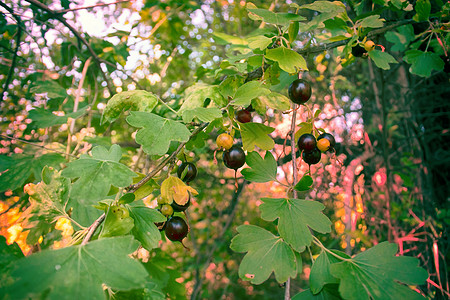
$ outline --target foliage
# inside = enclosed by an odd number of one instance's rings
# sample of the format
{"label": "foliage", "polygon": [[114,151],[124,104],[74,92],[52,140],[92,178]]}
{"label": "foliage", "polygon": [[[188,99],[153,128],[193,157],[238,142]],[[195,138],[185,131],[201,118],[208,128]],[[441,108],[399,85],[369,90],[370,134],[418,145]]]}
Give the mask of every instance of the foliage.
{"label": "foliage", "polygon": [[[291,299],[377,299],[445,297],[446,264],[445,256],[449,211],[444,208],[448,197],[433,180],[447,187],[436,160],[448,162],[448,110],[449,29],[450,4],[439,1],[307,1],[301,5],[276,1],[269,8],[267,3],[238,1],[186,2],[182,5],[175,1],[122,2],[78,9],[79,4],[69,1],[54,2],[32,0],[25,2],[9,1],[0,4],[1,97],[0,216],[0,246],[2,257],[1,294],[14,299],[42,298],[171,299],[219,299],[225,295],[259,299],[295,295]],[[325,132],[332,133],[339,144],[322,154],[320,164],[306,165],[297,149],[297,139],[306,132],[316,137]],[[247,166],[240,170],[226,170],[217,155],[216,136],[225,132],[232,136],[236,147],[245,149]],[[301,107],[289,101],[287,87],[297,77],[310,81],[313,89],[313,97]],[[189,238],[182,240],[182,247],[165,239],[165,223],[176,215],[189,223]],[[185,182],[173,174],[180,162],[194,162],[199,170],[196,180]],[[85,16],[101,18],[104,31],[90,31],[84,21]],[[245,109],[252,114],[252,122],[236,121],[236,112]],[[442,137],[438,146],[428,139],[438,132]],[[426,98],[445,99],[437,105],[427,104]],[[427,114],[437,118],[434,124],[427,120]],[[372,41],[376,49],[364,47]],[[17,241],[26,255],[18,250]]]}

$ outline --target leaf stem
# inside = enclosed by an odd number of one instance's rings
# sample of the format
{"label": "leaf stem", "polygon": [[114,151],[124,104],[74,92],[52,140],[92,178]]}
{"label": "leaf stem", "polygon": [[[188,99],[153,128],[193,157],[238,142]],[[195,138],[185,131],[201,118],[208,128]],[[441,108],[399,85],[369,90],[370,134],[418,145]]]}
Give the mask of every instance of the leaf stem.
{"label": "leaf stem", "polygon": [[319,239],[314,236],[313,237],[313,242],[323,250],[327,252],[340,260],[349,262],[354,263],[352,259],[350,259],[344,258],[336,254],[327,248],[321,243]]}
{"label": "leaf stem", "polygon": [[169,110],[178,115],[178,112],[176,111],[172,108],[166,103],[161,99],[158,97],[156,97],[160,103],[169,109]]}

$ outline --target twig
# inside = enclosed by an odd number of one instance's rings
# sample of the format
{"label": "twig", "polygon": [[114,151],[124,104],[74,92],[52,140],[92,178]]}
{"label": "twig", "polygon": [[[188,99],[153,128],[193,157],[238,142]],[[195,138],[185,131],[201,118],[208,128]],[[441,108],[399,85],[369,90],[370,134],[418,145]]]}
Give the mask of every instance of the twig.
{"label": "twig", "polygon": [[[64,155],[66,155],[66,152],[59,151],[54,149],[47,148],[44,146],[31,142],[15,137],[7,136],[9,135],[0,134],[1,137],[6,138],[11,140],[15,140],[37,147],[50,151]],[[77,156],[72,154],[67,154],[70,156],[77,158]]]}
{"label": "twig", "polygon": [[[293,183],[293,186],[295,186],[297,182],[297,174],[296,153],[295,144],[296,146],[295,137],[295,132],[296,120],[297,108],[295,103],[293,103],[292,112],[293,110],[290,132],[292,160]],[[284,298],[285,300],[289,300],[290,298],[290,278],[288,278],[285,284],[285,293]],[[295,198],[299,197],[298,196],[297,192],[294,187],[293,192],[294,199]]]}
{"label": "twig", "polygon": [[127,190],[132,193],[138,189],[142,186],[158,173],[160,171],[164,168],[164,166],[168,164],[170,160],[172,160],[183,148],[186,144],[189,141],[196,135],[201,131],[208,126],[209,123],[203,123],[197,128],[193,131],[188,141],[181,143],[177,149],[177,150],[172,153],[159,164],[156,166],[154,170],[150,172],[147,176],[137,183],[128,187]]}
{"label": "twig", "polygon": [[8,89],[8,87],[11,81],[18,55],[19,45],[20,47],[20,41],[22,33],[21,21],[19,17],[14,14],[14,11],[5,4],[1,2],[0,1],[0,5],[5,8],[8,12],[10,12],[17,22],[17,28],[16,45],[14,50],[13,57],[11,62],[11,66],[5,81],[4,87],[0,95],[0,101],[2,101],[5,93]]}
{"label": "twig", "polygon": [[[318,53],[336,48],[342,46],[346,45],[350,39],[346,39],[344,40],[338,41],[309,48],[296,50],[296,52],[302,55],[313,54]],[[368,39],[382,34],[397,27],[409,24],[415,23],[414,20],[409,19],[407,20],[402,20],[395,23],[372,31],[367,34]],[[246,81],[249,81],[261,77],[262,72],[262,68],[260,67],[249,73]]]}
{"label": "twig", "polygon": [[100,58],[95,52],[91,46],[85,38],[71,25],[70,25],[62,15],[57,13],[44,4],[36,0],[25,0],[28,2],[33,5],[34,5],[50,14],[52,16],[59,21],[69,29],[77,38],[80,41],[85,45],[90,53],[94,58],[97,65],[107,85],[108,91],[109,89],[110,94],[114,94],[114,89],[113,89],[109,80],[104,72],[101,67],[101,63],[108,63]]}
{"label": "twig", "polygon": [[[86,61],[83,67],[82,72],[81,79],[80,79],[76,93],[73,110],[75,113],[78,109],[79,102],[80,100],[81,92],[86,76],[89,65],[93,57],[89,57]],[[67,146],[66,151],[67,155],[70,151],[72,136],[74,132],[75,124],[75,120],[73,119],[70,124]]]}
{"label": "twig", "polygon": [[93,224],[89,227],[88,232],[84,238],[81,244],[82,246],[87,244],[89,242],[96,230],[101,224],[104,220],[106,216],[104,212],[97,220],[95,220]]}
{"label": "twig", "polygon": [[122,1],[118,1],[110,3],[101,3],[94,5],[82,7],[77,7],[77,8],[58,10],[54,12],[57,14],[65,14],[65,13],[79,10],[95,8],[96,7],[108,6],[110,5],[123,3],[128,2],[130,2],[130,0],[120,0]]}

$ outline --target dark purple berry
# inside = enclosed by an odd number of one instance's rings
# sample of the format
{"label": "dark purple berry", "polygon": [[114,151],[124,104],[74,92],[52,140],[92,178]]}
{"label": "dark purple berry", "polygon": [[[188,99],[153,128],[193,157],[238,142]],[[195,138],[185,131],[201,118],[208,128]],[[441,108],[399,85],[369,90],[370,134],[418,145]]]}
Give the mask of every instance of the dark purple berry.
{"label": "dark purple berry", "polygon": [[165,227],[165,233],[167,238],[172,241],[181,241],[187,236],[189,229],[187,224],[185,220],[182,218],[178,216],[174,216],[167,221]]}
{"label": "dark purple berry", "polygon": [[252,121],[252,119],[251,112],[245,109],[243,109],[236,112],[236,120],[240,122],[241,123],[247,123]]}
{"label": "dark purple berry", "polygon": [[311,96],[312,91],[311,90],[311,85],[306,81],[302,79],[298,79],[293,81],[289,87],[288,91],[291,101],[297,104],[303,104],[309,100]]}
{"label": "dark purple berry", "polygon": [[321,151],[318,149],[316,148],[309,152],[302,152],[302,157],[305,162],[310,165],[315,164],[317,164],[321,159]]}
{"label": "dark purple berry", "polygon": [[[183,162],[179,167],[177,171],[177,176],[185,182],[189,182],[196,178],[197,173],[197,169],[193,163],[187,162]],[[186,168],[186,172],[185,170]],[[184,174],[184,178],[183,176]]]}
{"label": "dark purple berry", "polygon": [[246,158],[245,153],[242,148],[234,144],[231,148],[223,153],[223,159],[225,166],[231,169],[237,170],[245,164],[245,160]]}
{"label": "dark purple berry", "polygon": [[301,136],[300,137],[297,144],[300,151],[306,152],[310,152],[316,148],[316,139],[313,134],[306,133]]}

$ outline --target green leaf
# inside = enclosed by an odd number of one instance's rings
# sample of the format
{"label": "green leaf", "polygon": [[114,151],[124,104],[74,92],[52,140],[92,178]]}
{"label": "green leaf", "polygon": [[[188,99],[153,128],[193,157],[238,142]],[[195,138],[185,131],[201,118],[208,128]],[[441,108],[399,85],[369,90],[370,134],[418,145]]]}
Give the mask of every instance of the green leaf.
{"label": "green leaf", "polygon": [[[153,179],[151,179],[148,181],[133,193],[135,196],[135,200],[139,200],[151,194],[155,189],[159,189],[160,187],[156,181]],[[138,173],[138,176],[133,178],[133,184],[136,184],[144,178],[146,177],[144,174]]]}
{"label": "green leaf", "polygon": [[353,300],[357,300],[372,299],[376,300],[399,299],[425,299],[420,294],[397,282],[413,285],[423,284],[428,277],[427,272],[418,266],[418,259],[413,257],[395,256],[397,252],[398,248],[397,244],[383,242],[366,251],[359,253],[349,261],[345,261],[331,265],[331,274],[341,280],[340,284],[339,291],[343,298]]}
{"label": "green leaf", "polygon": [[410,50],[406,51],[404,59],[407,63],[411,64],[410,71],[413,74],[424,77],[430,77],[433,70],[439,71],[443,70],[444,66],[444,62],[437,54],[430,52],[423,52],[419,50]]}
{"label": "green leaf", "polygon": [[[0,236],[0,268],[3,272],[10,268],[18,259],[25,257],[24,256],[20,248],[16,242],[12,243],[14,244],[8,245],[5,237],[4,236]],[[0,278],[2,278],[1,275]]]}
{"label": "green leaf", "polygon": [[260,100],[267,106],[271,108],[276,109],[283,111],[291,109],[290,108],[290,102],[289,98],[283,95],[276,92],[271,92],[270,94],[264,95],[259,97]]}
{"label": "green leaf", "polygon": [[413,18],[416,22],[427,21],[430,15],[431,11],[431,4],[429,0],[417,0],[415,6],[416,15]]}
{"label": "green leaf", "polygon": [[314,113],[314,118],[313,116],[314,119],[318,118],[321,112],[320,108],[319,110],[318,108]]}
{"label": "green leaf", "polygon": [[86,113],[89,106],[85,106],[76,112],[70,113],[63,116],[57,116],[47,109],[43,108],[37,108],[30,110],[28,116],[33,122],[31,126],[35,126],[37,128],[45,128],[57,125],[61,125],[67,123],[69,117],[75,119],[79,118]]}
{"label": "green leaf", "polygon": [[303,5],[299,8],[304,9],[308,9],[318,11],[324,13],[332,13],[336,15],[341,12],[345,12],[345,6],[342,2],[336,1],[332,2],[328,1],[314,1],[314,2],[310,4]]}
{"label": "green leaf", "polygon": [[310,190],[313,183],[313,180],[311,176],[309,175],[303,175],[302,177],[295,186],[294,189],[298,191],[305,191]]}
{"label": "green leaf", "polygon": [[312,123],[310,122],[302,122],[301,124],[300,122],[300,127],[298,131],[295,134],[295,140],[297,140],[301,137],[300,136],[306,133],[311,133],[312,131]]}
{"label": "green leaf", "polygon": [[228,77],[224,80],[223,80],[219,86],[219,90],[223,98],[227,99],[230,97],[234,97],[235,94],[237,90],[242,83],[239,79],[239,77],[238,77],[232,76],[234,77]]}
{"label": "green leaf", "polygon": [[136,197],[134,193],[127,193],[122,196],[121,196],[119,200],[119,204],[127,204],[132,202],[135,201]]}
{"label": "green leaf", "polygon": [[243,149],[249,151],[253,151],[256,146],[263,150],[271,150],[274,146],[274,142],[272,138],[268,135],[274,131],[274,128],[265,125],[260,123],[248,122],[250,123],[244,123],[240,124],[241,128],[241,136],[243,145]]}
{"label": "green leaf", "polygon": [[258,49],[263,50],[267,48],[272,42],[272,38],[269,38],[265,36],[259,35],[257,36],[249,37],[248,40],[248,46],[252,49]]}
{"label": "green leaf", "polygon": [[257,97],[270,94],[270,90],[264,87],[263,86],[262,82],[258,81],[250,81],[239,87],[236,92],[231,103],[236,106],[242,106],[246,107],[246,106],[250,105],[252,99],[257,98]]}
{"label": "green leaf", "polygon": [[342,300],[338,290],[338,285],[336,284],[328,284],[330,285],[325,285],[325,287],[317,294],[313,294],[311,290],[309,290],[309,289],[295,295],[291,300]]}
{"label": "green leaf", "polygon": [[263,183],[262,182],[276,181],[277,171],[277,164],[271,152],[267,151],[265,155],[264,159],[256,152],[249,152],[246,157],[246,163],[251,168],[244,168],[241,172],[245,179],[250,181]]}
{"label": "green leaf", "polygon": [[48,81],[40,81],[36,82],[34,86],[30,89],[31,92],[35,94],[47,94],[47,97],[51,99],[63,99],[67,97],[67,92],[65,88],[64,88],[55,81],[51,80],[46,80]]}
{"label": "green leaf", "polygon": [[158,229],[154,223],[166,221],[166,217],[156,210],[143,206],[128,206],[129,211],[131,216],[134,220],[134,227],[132,232],[135,237],[142,245],[145,249],[150,250],[157,247],[158,243],[161,239],[161,235]]}
{"label": "green leaf", "polygon": [[388,41],[394,44],[391,48],[391,51],[399,51],[397,52],[405,51],[408,47],[409,43],[413,41],[415,37],[412,25],[408,24],[397,28],[397,31],[389,31],[385,33],[385,36]]}
{"label": "green leaf", "polygon": [[[2,287],[0,294],[7,295],[11,299],[43,298],[50,299],[104,299],[104,285],[114,289],[123,290],[142,288],[146,284],[147,273],[144,267],[136,260],[128,256],[137,249],[138,244],[131,236],[113,237],[90,242],[86,245],[73,246],[57,250],[46,250],[17,261],[15,268],[11,274],[14,281]],[[1,283],[5,285],[9,283]]]}
{"label": "green leaf", "polygon": [[278,218],[278,229],[280,234],[296,251],[301,252],[305,249],[305,246],[309,246],[313,239],[310,228],[321,233],[327,233],[331,231],[331,222],[321,211],[326,207],[322,204],[315,201],[295,199],[277,198],[262,198],[263,204],[260,205],[261,214],[261,218],[268,221],[273,221]]}
{"label": "green leaf", "polygon": [[285,71],[289,73],[295,73],[298,69],[307,71],[308,70],[306,62],[304,58],[298,53],[290,49],[281,46],[281,47],[273,49],[267,49],[265,57],[268,59],[278,62],[280,68]]}
{"label": "green leaf", "polygon": [[[319,293],[326,284],[339,283],[339,280],[332,275],[330,269],[332,263],[337,263],[341,261],[336,257],[328,253],[329,252],[322,251],[313,264],[311,268],[310,279],[310,285],[311,291],[315,294]],[[343,257],[344,259],[351,258],[344,253],[335,250],[331,250],[339,256]]]}
{"label": "green leaf", "polygon": [[[401,10],[403,6],[403,3],[407,1],[405,0],[391,0],[389,1],[390,3],[391,4],[398,9]],[[412,8],[411,9],[412,11]]]}
{"label": "green leaf", "polygon": [[186,89],[184,93],[185,94],[185,98],[178,112],[180,116],[186,110],[194,109],[200,107],[204,107],[205,99],[210,98],[217,106],[222,107],[228,104],[220,92],[219,86],[213,85],[209,85],[202,83],[198,83]]}
{"label": "green leaf", "polygon": [[228,44],[239,45],[247,45],[247,41],[245,39],[238,37],[234,36],[219,32],[214,32],[213,35],[214,38],[216,43],[224,45]]}
{"label": "green leaf", "polygon": [[102,119],[101,123],[108,122],[112,122],[116,120],[122,112],[129,110],[134,111],[151,112],[155,108],[158,103],[158,98],[152,93],[142,90],[135,90],[131,91],[125,91],[117,94],[112,97],[108,102],[103,112]]}
{"label": "green leaf", "polygon": [[238,234],[232,239],[230,247],[233,251],[240,252],[247,252],[240,264],[239,269],[239,275],[241,279],[248,280],[254,284],[259,284],[267,280],[273,271],[276,279],[279,283],[285,282],[290,277],[294,278],[297,274],[297,265],[296,258],[293,251],[285,241],[264,229],[253,225],[242,225],[237,228]]}
{"label": "green leaf", "polygon": [[179,270],[183,268],[173,259],[167,251],[163,251],[160,249],[155,249],[151,252],[155,252],[155,259],[150,259],[148,262],[144,263],[144,266],[147,270],[150,276],[150,279],[158,285],[169,297],[166,298],[176,300],[186,299],[186,290],[184,284],[179,284],[176,280],[182,276]]}
{"label": "green leaf", "polygon": [[256,8],[254,9],[248,9],[249,12],[261,18],[264,22],[276,25],[281,25],[285,26],[290,24],[289,23],[292,21],[300,21],[305,20],[305,18],[299,15],[294,14],[290,13],[275,13],[265,9],[260,9]]}
{"label": "green leaf", "polygon": [[104,222],[103,227],[99,235],[99,238],[111,237],[116,236],[126,235],[131,231],[134,226],[134,220],[130,217],[127,209],[123,207],[113,205],[108,207],[108,209],[106,213],[106,217]]}
{"label": "green leaf", "polygon": [[299,22],[291,22],[289,25],[288,32],[289,42],[292,43],[295,41],[298,35],[299,31]]}
{"label": "green leaf", "polygon": [[389,63],[398,63],[393,56],[392,56],[386,52],[383,52],[379,50],[373,50],[368,52],[369,56],[379,68],[386,70],[390,69],[390,67]]}
{"label": "green leaf", "polygon": [[121,147],[113,144],[109,150],[101,146],[98,146],[92,149],[92,156],[84,155],[77,160],[73,161],[68,164],[67,168],[62,171],[62,175],[69,178],[78,178],[78,180],[73,184],[69,203],[74,209],[74,218],[87,225],[95,216],[91,208],[98,200],[102,200],[108,193],[112,185],[116,187],[125,187],[132,184],[132,178],[137,175],[127,167],[119,162],[122,156]]}
{"label": "green leaf", "polygon": [[184,110],[182,115],[183,121],[184,123],[188,123],[192,121],[194,118],[198,118],[200,121],[205,122],[211,122],[218,118],[222,118],[222,113],[220,109],[215,107],[207,108],[199,107],[194,109]]}
{"label": "green leaf", "polygon": [[384,23],[385,20],[380,18],[380,16],[378,15],[373,15],[369,16],[358,21],[360,22],[359,25],[364,28],[378,28],[383,27]]}
{"label": "green leaf", "polygon": [[24,190],[29,196],[30,206],[28,210],[27,219],[30,224],[37,220],[38,224],[33,224],[33,227],[38,227],[49,228],[45,225],[55,222],[58,217],[66,216],[66,205],[69,199],[70,185],[70,179],[61,176],[61,172],[45,167],[42,172],[45,179],[36,185],[32,184],[26,186]]}
{"label": "green leaf", "polygon": [[127,122],[132,126],[141,128],[137,133],[135,139],[137,143],[142,145],[145,152],[149,155],[162,155],[167,152],[171,141],[186,142],[190,136],[190,131],[181,123],[169,119],[163,118],[155,114],[144,112],[130,112],[130,116],[127,117]]}
{"label": "green leaf", "polygon": [[114,296],[110,299],[119,300],[139,299],[160,300],[166,300],[166,298],[160,287],[154,282],[147,282],[145,288],[127,291],[114,291]]}
{"label": "green leaf", "polygon": [[49,166],[60,170],[60,164],[66,161],[60,154],[53,153],[49,153],[39,156],[27,156],[20,154],[14,154],[10,156],[0,156],[4,158],[0,162],[2,162],[2,170],[6,171],[0,175],[0,193],[8,189],[14,190],[22,186],[33,173],[36,180],[37,181],[41,180],[41,173],[44,166]]}

